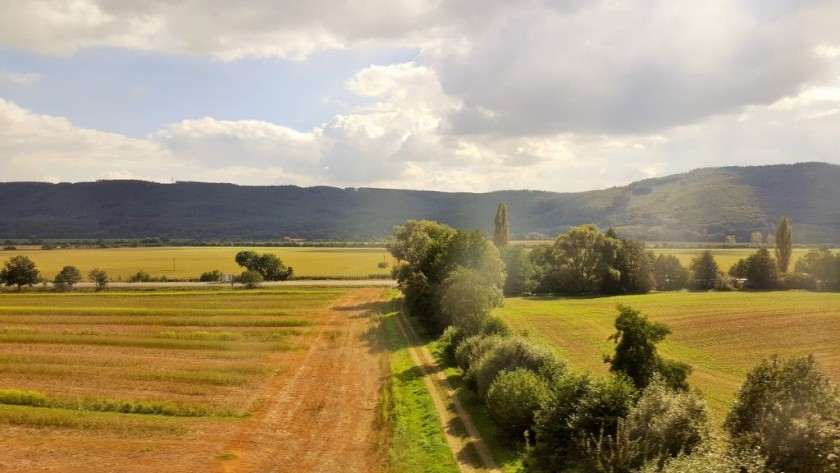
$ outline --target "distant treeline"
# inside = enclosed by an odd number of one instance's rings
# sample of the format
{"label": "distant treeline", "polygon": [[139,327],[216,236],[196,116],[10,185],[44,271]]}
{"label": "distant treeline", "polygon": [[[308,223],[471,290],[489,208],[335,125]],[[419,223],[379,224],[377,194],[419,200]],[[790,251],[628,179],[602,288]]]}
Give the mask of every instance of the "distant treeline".
{"label": "distant treeline", "polygon": [[137,181],[101,181],[89,183],[0,183],[0,239],[135,240],[156,237],[212,244],[227,241],[282,241],[284,237],[314,241],[378,241],[390,237],[393,227],[409,219],[430,219],[453,227],[475,229],[488,235],[493,231],[492,218],[498,202],[505,202],[510,216],[510,233],[517,239],[544,239],[566,232],[569,228],[587,223],[613,229],[623,237],[650,241],[749,242],[753,233],[770,234],[781,215],[796,215],[798,243],[840,243],[840,171],[840,166],[821,163],[803,163],[794,165],[712,168],[595,191],[564,193],[522,190],[485,193],[453,193],[389,189],[276,186],[240,186],[229,184],[186,182],[165,184]]}

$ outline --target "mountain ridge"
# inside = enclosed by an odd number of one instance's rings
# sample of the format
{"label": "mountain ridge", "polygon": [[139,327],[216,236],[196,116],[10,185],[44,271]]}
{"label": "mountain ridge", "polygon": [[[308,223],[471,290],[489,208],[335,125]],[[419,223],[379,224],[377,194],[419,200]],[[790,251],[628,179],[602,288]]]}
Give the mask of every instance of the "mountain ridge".
{"label": "mountain ridge", "polygon": [[360,188],[277,186],[254,186],[186,181],[167,184],[130,180],[65,183],[20,182],[0,183],[0,239],[38,238],[142,238],[152,236],[174,238],[277,240],[290,236],[314,239],[363,241],[386,238],[393,227],[409,219],[431,219],[457,227],[491,232],[496,204],[506,202],[513,234],[540,233],[551,237],[574,225],[589,223],[615,228],[621,235],[650,240],[673,241],[722,241],[725,236],[733,233],[739,241],[748,241],[751,232],[772,233],[781,214],[790,217],[798,243],[840,243],[840,165],[813,162],[781,165],[704,168],[658,178],[650,178],[606,189],[564,193],[534,190],[504,190],[482,193]]}

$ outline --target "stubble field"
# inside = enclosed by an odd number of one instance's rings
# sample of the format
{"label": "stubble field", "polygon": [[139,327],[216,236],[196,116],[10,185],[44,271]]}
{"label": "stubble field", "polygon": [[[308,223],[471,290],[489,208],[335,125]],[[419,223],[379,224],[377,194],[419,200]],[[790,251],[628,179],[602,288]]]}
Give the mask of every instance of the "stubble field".
{"label": "stubble field", "polygon": [[840,294],[791,291],[777,292],[722,292],[699,293],[683,292],[611,297],[581,297],[577,298],[537,297],[510,298],[505,300],[505,306],[494,312],[506,320],[515,331],[523,331],[553,347],[568,360],[572,368],[607,376],[609,366],[603,362],[603,355],[614,353],[614,343],[607,338],[615,331],[616,304],[623,304],[642,311],[650,320],[666,323],[673,332],[659,346],[659,352],[665,357],[689,363],[695,369],[689,379],[692,388],[700,389],[709,401],[716,420],[722,421],[748,370],[765,357],[776,353],[784,355],[813,353],[822,366],[836,382],[840,383],[840,343],[836,340],[840,329]]}
{"label": "stubble field", "polygon": [[386,364],[370,324],[370,315],[385,298],[383,289],[314,289],[247,291],[242,290],[76,293],[7,293],[0,295],[0,437],[4,438],[0,469],[5,472],[60,471],[282,471],[307,464],[309,471],[328,471],[343,463],[351,471],[376,471],[382,465],[375,417],[377,398]]}

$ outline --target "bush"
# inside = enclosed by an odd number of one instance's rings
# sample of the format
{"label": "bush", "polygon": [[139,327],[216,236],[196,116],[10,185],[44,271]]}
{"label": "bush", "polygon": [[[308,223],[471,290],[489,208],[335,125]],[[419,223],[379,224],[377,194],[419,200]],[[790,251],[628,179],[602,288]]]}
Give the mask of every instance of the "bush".
{"label": "bush", "polygon": [[782,289],[793,290],[817,290],[818,286],[816,278],[813,275],[804,273],[795,272],[793,273],[784,273],[779,276],[779,285]]}
{"label": "bush", "polygon": [[485,318],[482,326],[481,333],[486,336],[495,335],[506,337],[511,335],[510,329],[505,321],[499,317],[491,315]]}
{"label": "bush", "polygon": [[491,385],[487,393],[486,404],[489,416],[499,425],[502,431],[512,439],[522,439],[524,432],[529,431],[533,436],[533,427],[535,414],[547,400],[549,392],[545,380],[531,371],[522,368],[511,371],[504,371],[499,374]]}
{"label": "bush", "polygon": [[626,378],[594,379],[589,374],[564,376],[549,384],[550,393],[547,401],[536,416],[535,423],[536,442],[529,455],[528,465],[539,470],[554,472],[577,468],[581,471],[592,471],[597,470],[591,449],[594,441],[616,437],[620,420],[627,416],[636,397],[636,390]]}
{"label": "bush", "polygon": [[108,274],[103,270],[99,269],[95,269],[90,271],[88,275],[89,280],[95,283],[95,290],[98,291],[104,290],[107,285],[109,281]]}
{"label": "bush", "polygon": [[681,454],[674,458],[667,461],[664,465],[660,465],[658,461],[651,462],[643,467],[640,473],[766,473],[764,466],[765,460],[756,451],[738,452],[721,449],[714,440],[710,440],[703,443],[691,454]]}
{"label": "bush", "polygon": [[259,272],[253,271],[246,271],[241,274],[239,278],[239,282],[249,289],[257,288],[263,281],[263,276]]}
{"label": "bush", "polygon": [[201,273],[199,280],[201,282],[218,282],[222,280],[222,272],[219,270],[212,270],[212,271]]}
{"label": "bush", "polygon": [[467,387],[473,391],[477,391],[476,376],[476,367],[479,361],[486,353],[502,343],[503,338],[498,336],[487,336],[477,335],[465,339],[458,345],[455,351],[455,364],[462,370],[464,382]]}
{"label": "bush", "polygon": [[455,359],[455,353],[458,346],[464,339],[464,333],[455,326],[448,326],[438,340],[438,343],[445,363],[449,366],[453,366],[456,364]]}
{"label": "bush", "polygon": [[79,270],[74,266],[65,266],[55,277],[53,282],[59,290],[71,290],[74,284],[81,282],[82,276]]}
{"label": "bush", "polygon": [[148,282],[152,281],[152,277],[146,272],[142,270],[140,270],[128,277],[127,282],[132,283],[144,282]]}
{"label": "bush", "polygon": [[474,367],[475,374],[476,390],[479,396],[484,400],[491,385],[499,373],[504,370],[526,369],[549,378],[557,377],[565,371],[565,364],[553,353],[542,347],[536,345],[528,339],[517,337],[503,338],[500,343],[485,353]]}
{"label": "bush", "polygon": [[749,372],[746,381],[739,391],[732,409],[727,418],[725,425],[738,447],[745,450],[758,449],[767,457],[767,465],[770,469],[787,473],[813,473],[837,471],[840,453],[840,400],[838,392],[829,379],[819,368],[813,355],[782,359],[775,357],[764,360]]}

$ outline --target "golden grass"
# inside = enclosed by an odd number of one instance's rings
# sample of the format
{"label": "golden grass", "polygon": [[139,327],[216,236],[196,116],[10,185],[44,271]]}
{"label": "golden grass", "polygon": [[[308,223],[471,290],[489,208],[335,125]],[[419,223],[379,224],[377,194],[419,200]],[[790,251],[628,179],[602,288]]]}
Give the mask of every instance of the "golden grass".
{"label": "golden grass", "polygon": [[[204,272],[219,270],[226,274],[240,274],[244,269],[236,265],[234,258],[237,252],[245,250],[276,254],[286,265],[294,267],[294,275],[302,277],[331,277],[364,278],[374,275],[387,278],[394,261],[385,248],[321,248],[299,247],[263,248],[235,247],[157,247],[151,248],[65,249],[44,250],[29,248],[0,252],[0,262],[16,255],[28,256],[35,263],[42,276],[51,279],[66,265],[77,266],[85,279],[90,270],[97,268],[105,270],[112,280],[124,280],[141,270],[157,278],[165,276],[170,279],[196,279]],[[384,262],[388,263],[388,268],[379,268],[378,264]]]}
{"label": "golden grass", "polygon": [[607,339],[614,331],[613,323],[617,314],[616,304],[621,303],[640,310],[652,320],[666,323],[673,331],[660,346],[660,353],[665,357],[689,363],[695,370],[688,380],[693,388],[700,389],[710,402],[716,419],[722,420],[745,376],[746,372],[764,357],[777,353],[786,355],[813,353],[830,376],[840,383],[840,346],[835,335],[840,332],[840,293],[781,292],[692,293],[684,292],[612,297],[574,298],[532,297],[506,299],[505,306],[495,312],[509,322],[514,331],[523,331],[557,349],[575,369],[591,371],[603,375],[608,374],[608,367],[603,361],[603,355],[612,353],[615,345]]}

